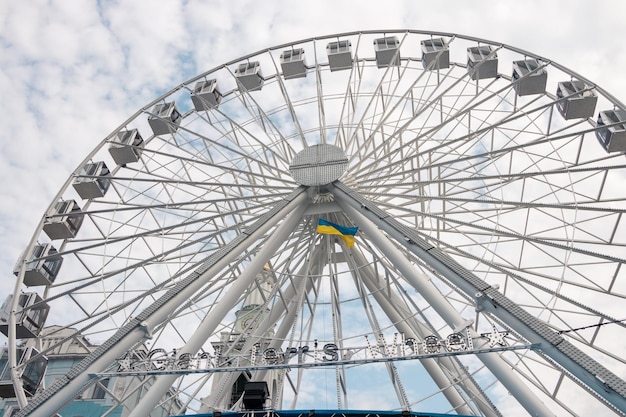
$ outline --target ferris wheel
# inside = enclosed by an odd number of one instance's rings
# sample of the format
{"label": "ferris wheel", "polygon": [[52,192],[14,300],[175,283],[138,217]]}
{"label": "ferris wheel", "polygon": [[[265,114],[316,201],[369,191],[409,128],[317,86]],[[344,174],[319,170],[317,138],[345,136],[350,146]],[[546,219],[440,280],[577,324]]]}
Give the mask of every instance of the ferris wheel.
{"label": "ferris wheel", "polygon": [[[253,392],[260,392],[260,409],[407,410],[480,416],[525,415],[626,415],[626,334],[623,304],[626,292],[626,107],[599,86],[548,59],[503,44],[455,34],[402,30],[345,33],[293,42],[250,54],[200,74],[146,105],[98,144],[69,178],[50,205],[15,271],[16,289],[3,306],[1,330],[8,335],[12,385],[22,411],[16,415],[50,416],[104,380],[135,381],[106,394],[130,416],[192,414],[258,408]],[[46,386],[25,382],[33,367],[72,339],[82,341],[87,353],[69,372]]]}

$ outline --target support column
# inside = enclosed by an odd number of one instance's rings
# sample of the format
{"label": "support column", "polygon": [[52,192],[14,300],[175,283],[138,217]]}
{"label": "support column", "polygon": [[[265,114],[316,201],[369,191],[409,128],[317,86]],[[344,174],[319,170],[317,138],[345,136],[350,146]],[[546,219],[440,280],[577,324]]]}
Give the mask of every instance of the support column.
{"label": "support column", "polygon": [[590,390],[626,415],[626,386],[625,381],[557,333],[548,325],[531,314],[456,262],[451,257],[427,242],[414,230],[402,224],[377,207],[374,203],[366,199],[337,180],[329,188],[342,208],[349,207],[352,212],[357,212],[377,225],[382,230],[445,277],[467,295],[478,298],[479,308],[486,311],[502,320],[528,341],[541,344],[541,353],[548,357]]}
{"label": "support column", "polygon": [[[296,301],[300,296],[299,289],[292,285],[288,285],[283,293],[284,300],[292,300],[287,307],[286,315],[282,303],[278,303],[260,323],[251,336],[246,341],[242,349],[244,351],[248,351],[253,345],[266,336],[268,331],[284,316],[276,333],[272,338],[269,347],[277,349],[281,347],[282,341],[285,340],[299,312],[299,306]],[[214,408],[220,409],[219,405],[223,402],[226,390],[222,389],[221,392],[216,391],[212,392],[208,397],[202,400],[202,405],[198,411],[199,414],[212,412]],[[316,245],[310,260],[305,266],[305,271],[300,271],[299,275],[305,277],[310,274],[315,275],[323,268],[319,247]],[[212,378],[219,378],[219,386],[225,388],[232,385],[241,373],[220,373]],[[265,380],[268,370],[258,370],[253,373],[252,381]],[[304,288],[304,292],[309,292],[313,284],[312,280],[307,279],[303,284]]]}
{"label": "support column", "polygon": [[[214,306],[200,324],[197,330],[182,348],[178,350],[179,354],[187,354],[195,355],[203,345],[214,332],[225,317],[236,305],[241,296],[254,281],[256,277],[279,247],[289,236],[300,222],[307,207],[307,204],[301,204],[292,210],[286,218],[266,240],[257,254],[252,260],[248,266],[221,298],[218,304]],[[146,417],[163,398],[179,376],[176,375],[163,375],[157,377],[155,382],[146,394],[130,413],[128,417]]]}
{"label": "support column", "polygon": [[[471,322],[464,319],[430,281],[428,277],[418,271],[388,238],[379,230],[380,220],[374,224],[374,219],[370,220],[363,215],[349,203],[350,196],[333,186],[331,192],[342,209],[348,215],[376,246],[403,275],[406,280],[421,294],[454,331],[460,331],[468,327]],[[527,411],[531,416],[556,416],[530,390],[513,372],[509,366],[500,359],[499,355],[488,353],[477,356],[485,365],[514,396],[517,400]],[[476,332],[472,331],[474,337],[478,337]]]}
{"label": "support column", "polygon": [[252,244],[278,223],[286,215],[296,210],[299,212],[305,210],[309,202],[305,186],[300,188],[276,205],[269,213],[226,245],[223,249],[209,258],[202,266],[178,283],[158,300],[119,330],[106,342],[85,358],[66,375],[58,379],[54,384],[34,398],[15,417],[48,417],[58,411],[94,381],[94,375],[103,371],[126,352],[147,337],[156,324],[163,322],[181,305],[206,284],[208,280],[234,260]]}
{"label": "support column", "polygon": [[[394,292],[386,292],[378,283],[379,277],[356,246],[350,251],[359,269],[363,282],[368,290],[399,332],[403,333],[408,337],[417,337],[422,340],[431,332],[413,316],[414,312],[410,311],[403,300]],[[470,408],[441,368],[442,364],[452,372],[458,371],[453,358],[443,357],[438,359],[429,358],[420,360],[421,363],[457,413],[462,414],[472,415],[476,412]],[[495,410],[490,400],[486,398],[480,389],[474,385],[474,381],[465,369],[463,374],[457,373],[458,381],[466,381],[459,383],[486,417],[501,417],[500,413]]]}

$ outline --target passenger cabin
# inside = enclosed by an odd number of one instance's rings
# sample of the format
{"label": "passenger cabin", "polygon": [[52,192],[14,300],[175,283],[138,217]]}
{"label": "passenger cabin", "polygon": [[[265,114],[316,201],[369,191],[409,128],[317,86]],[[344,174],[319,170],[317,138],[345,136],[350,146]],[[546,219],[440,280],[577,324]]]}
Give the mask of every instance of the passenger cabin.
{"label": "passenger cabin", "polygon": [[512,79],[514,83],[514,88],[518,96],[522,96],[545,93],[547,81],[547,72],[536,59],[528,59],[527,60],[515,61],[513,63]]}
{"label": "passenger cabin", "polygon": [[217,80],[213,79],[196,82],[191,94],[191,99],[194,105],[195,111],[207,111],[218,107],[222,99],[222,95],[217,88]]}
{"label": "passenger cabin", "polygon": [[492,47],[487,45],[472,47],[467,49],[468,63],[467,68],[472,80],[475,80],[491,78],[495,78],[497,74],[498,58]]}
{"label": "passenger cabin", "polygon": [[44,221],[43,228],[44,231],[51,240],[67,239],[75,237],[81,226],[84,218],[81,213],[81,209],[75,200],[70,200],[66,201],[61,201],[57,202],[53,209],[47,216]]}
{"label": "passenger cabin", "polygon": [[[63,259],[49,242],[48,244],[39,244],[35,246],[26,260],[23,284],[29,287],[34,286],[49,286],[54,282],[60,270]],[[20,260],[14,269],[14,275],[18,275],[22,265]]]}
{"label": "passenger cabin", "polygon": [[351,49],[351,42],[347,40],[341,40],[343,41],[332,42],[327,45],[326,49],[329,62],[330,71],[336,71],[350,69],[353,63],[353,59]]}
{"label": "passenger cabin", "polygon": [[449,60],[449,51],[448,46],[443,38],[434,38],[426,40],[420,42],[422,53],[422,64],[424,69],[429,70],[435,70],[449,68],[450,65]]}
{"label": "passenger cabin", "polygon": [[377,66],[379,68],[384,68],[390,66],[400,66],[400,56],[399,45],[400,43],[397,37],[393,36],[394,37],[388,37],[380,38],[373,40]]}
{"label": "passenger cabin", "polygon": [[136,128],[130,130],[120,131],[111,139],[111,143],[109,147],[109,152],[116,164],[121,166],[139,161],[143,148],[144,141]]}
{"label": "passenger cabin", "polygon": [[72,185],[81,198],[86,200],[105,196],[111,182],[111,177],[109,169],[104,162],[100,161],[101,162],[89,163],[84,166],[75,180]]}
{"label": "passenger cabin", "polygon": [[607,152],[626,152],[626,110],[618,110],[601,111],[598,116],[597,123],[596,135],[598,139]]}
{"label": "passenger cabin", "polygon": [[[44,326],[49,311],[49,307],[37,293],[33,292],[23,293],[19,296],[18,305],[16,316],[16,337],[19,339],[34,338],[40,333]],[[8,323],[13,301],[13,296],[11,293],[0,308],[0,332],[8,337]]]}
{"label": "passenger cabin", "polygon": [[305,50],[300,48],[283,51],[280,56],[280,63],[284,79],[290,79],[306,77]]}
{"label": "passenger cabin", "polygon": [[558,99],[557,108],[565,120],[581,118],[588,118],[594,116],[597,99],[597,95],[583,81],[574,80],[572,81],[558,82],[556,94]]}
{"label": "passenger cabin", "polygon": [[[45,356],[39,355],[39,352],[33,347],[17,348],[17,361],[18,365],[26,364],[23,369],[22,376],[21,375],[23,389],[26,396],[31,397],[35,394],[43,379],[48,365],[48,360]],[[0,348],[0,398],[15,398],[16,394],[14,388],[11,377],[11,371],[8,358],[8,348]]]}
{"label": "passenger cabin", "polygon": [[237,80],[240,92],[261,90],[264,80],[260,71],[260,63],[256,61],[254,62],[241,63],[235,70],[235,76]]}
{"label": "passenger cabin", "polygon": [[174,102],[167,102],[165,103],[161,103],[154,106],[148,119],[149,124],[151,127],[155,136],[175,133],[178,129],[182,119],[181,113],[178,110]]}

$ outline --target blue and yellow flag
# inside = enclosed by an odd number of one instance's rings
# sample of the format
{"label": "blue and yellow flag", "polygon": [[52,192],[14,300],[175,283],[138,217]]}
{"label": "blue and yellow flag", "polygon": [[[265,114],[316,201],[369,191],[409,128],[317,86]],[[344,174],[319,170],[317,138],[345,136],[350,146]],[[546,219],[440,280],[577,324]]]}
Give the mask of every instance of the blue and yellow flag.
{"label": "blue and yellow flag", "polygon": [[340,237],[346,244],[348,248],[352,247],[355,241],[353,236],[358,232],[358,227],[348,227],[339,225],[320,218],[318,221],[317,232],[321,234],[325,234],[336,235]]}

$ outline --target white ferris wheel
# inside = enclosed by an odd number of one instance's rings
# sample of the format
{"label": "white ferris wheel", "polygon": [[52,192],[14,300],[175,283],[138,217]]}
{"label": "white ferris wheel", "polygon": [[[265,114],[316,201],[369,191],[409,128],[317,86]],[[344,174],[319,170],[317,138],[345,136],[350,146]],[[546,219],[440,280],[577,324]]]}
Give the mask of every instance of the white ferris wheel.
{"label": "white ferris wheel", "polygon": [[[135,380],[132,392],[109,390],[113,402],[131,416],[211,413],[257,409],[245,394],[259,388],[263,410],[410,410],[478,416],[543,415],[626,415],[626,337],[624,301],[626,291],[626,107],[586,78],[545,58],[503,44],[455,34],[402,30],[335,34],[272,47],[221,65],[181,84],[139,110],[95,147],[68,179],[44,215],[16,269],[16,292],[5,301],[1,330],[8,335],[12,385],[23,415],[50,416],[105,379]],[[70,340],[89,341],[90,350],[70,372],[45,386],[24,383],[34,366]]]}

